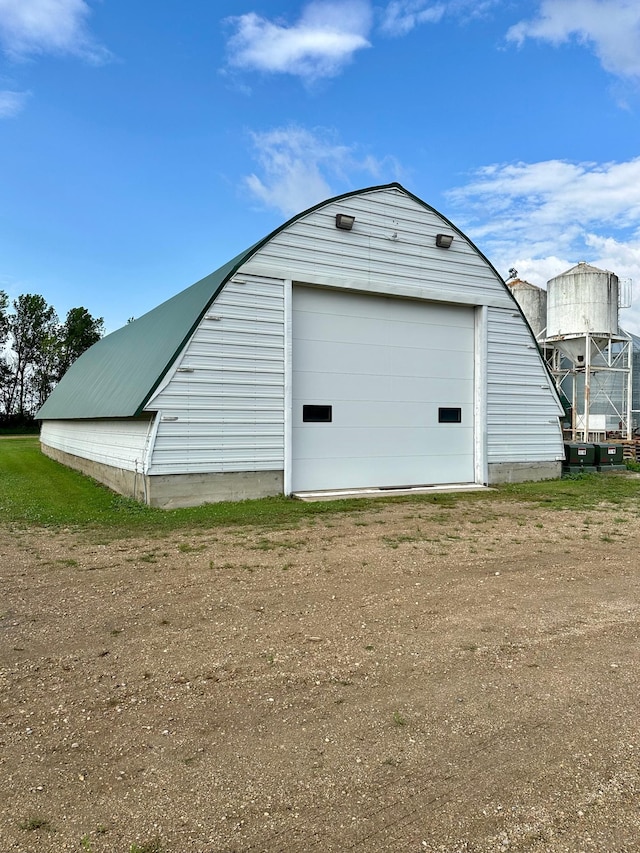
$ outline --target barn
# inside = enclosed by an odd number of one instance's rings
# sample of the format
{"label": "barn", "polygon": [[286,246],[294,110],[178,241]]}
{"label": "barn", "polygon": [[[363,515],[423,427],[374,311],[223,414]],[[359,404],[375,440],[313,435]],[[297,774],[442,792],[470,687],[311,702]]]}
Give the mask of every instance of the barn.
{"label": "barn", "polygon": [[342,194],[303,212],[205,278],[94,345],[75,362],[39,411],[42,452],[99,480],[120,493],[165,508],[270,495],[483,484],[558,477],[563,456],[559,400],[530,329],[514,297],[489,261],[456,226],[397,183]]}

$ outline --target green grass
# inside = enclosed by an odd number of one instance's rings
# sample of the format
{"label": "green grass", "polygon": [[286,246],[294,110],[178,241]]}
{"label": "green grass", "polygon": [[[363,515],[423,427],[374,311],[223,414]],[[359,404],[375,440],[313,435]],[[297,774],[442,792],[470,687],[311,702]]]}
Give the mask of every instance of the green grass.
{"label": "green grass", "polygon": [[517,484],[503,485],[498,488],[498,493],[501,497],[536,503],[556,510],[572,509],[576,510],[597,508],[606,505],[620,505],[637,501],[640,496],[640,480],[623,475],[593,473],[577,475],[556,480]]}
{"label": "green grass", "polygon": [[393,721],[394,725],[398,727],[402,727],[406,725],[406,720],[400,712],[396,710],[393,714]]}
{"label": "green grass", "polygon": [[162,853],[162,841],[157,837],[141,844],[133,843],[129,849],[129,853]]}
{"label": "green grass", "polygon": [[34,815],[19,824],[21,830],[32,831],[40,830],[51,831],[52,828],[49,820],[39,815]]}
{"label": "green grass", "polygon": [[[169,511],[150,508],[116,494],[92,480],[48,458],[40,452],[37,437],[20,437],[0,440],[0,518],[7,525],[90,529],[106,538],[160,534],[183,529],[210,529],[218,526],[249,525],[263,530],[288,528],[322,518],[325,526],[330,526],[332,517],[380,510],[390,501],[448,510],[462,502],[473,505],[474,521],[496,517],[492,505],[497,501],[528,502],[554,510],[573,509],[578,510],[627,505],[634,508],[640,496],[640,479],[624,476],[589,474],[558,480],[500,486],[492,491],[306,503],[282,497],[236,502],[227,502]],[[294,547],[294,542],[273,543],[265,539],[265,547]],[[180,550],[198,551],[202,546],[183,545]],[[443,523],[448,523],[448,513],[442,516]]]}
{"label": "green grass", "polygon": [[[35,525],[62,528],[90,528],[103,531],[106,536],[117,538],[140,534],[164,533],[187,528],[208,528],[232,525],[254,525],[266,529],[292,526],[307,517],[336,515],[347,512],[362,512],[376,502],[355,500],[331,502],[306,503],[281,497],[258,500],[220,503],[175,510],[162,510],[148,507],[113,493],[93,480],[50,459],[40,452],[38,441],[35,437],[6,438],[0,442],[0,518],[5,523],[24,526]],[[181,545],[181,550],[198,551],[202,546]]]}

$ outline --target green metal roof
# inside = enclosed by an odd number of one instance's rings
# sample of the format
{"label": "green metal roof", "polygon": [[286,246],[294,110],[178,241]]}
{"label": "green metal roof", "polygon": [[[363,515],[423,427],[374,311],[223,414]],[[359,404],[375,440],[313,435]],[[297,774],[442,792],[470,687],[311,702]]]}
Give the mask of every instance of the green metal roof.
{"label": "green metal roof", "polygon": [[41,420],[128,417],[139,415],[176,357],[183,348],[217,294],[225,283],[250,255],[255,247],[251,247],[219,269],[139,318],[100,340],[79,357],[67,372],[38,412],[36,418]]}
{"label": "green metal roof", "polygon": [[[334,198],[325,200],[298,214],[261,240],[217,270],[131,323],[105,337],[80,356],[63,377],[36,415],[39,420],[92,419],[141,416],[146,404],[195,330],[214,299],[230,278],[259,249],[294,222],[330,203],[378,190],[398,189],[425,208],[437,214],[457,233],[468,240],[456,226],[440,213],[394,181],[389,184],[348,192]],[[509,294],[516,307],[517,302],[487,258],[474,246]]]}

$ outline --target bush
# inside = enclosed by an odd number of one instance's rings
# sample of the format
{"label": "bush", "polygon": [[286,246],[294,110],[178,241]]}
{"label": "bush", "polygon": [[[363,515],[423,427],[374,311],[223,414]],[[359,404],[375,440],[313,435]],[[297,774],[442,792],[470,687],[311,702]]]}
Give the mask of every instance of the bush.
{"label": "bush", "polygon": [[35,434],[39,433],[40,425],[32,416],[25,414],[11,414],[13,415],[0,414],[0,434]]}

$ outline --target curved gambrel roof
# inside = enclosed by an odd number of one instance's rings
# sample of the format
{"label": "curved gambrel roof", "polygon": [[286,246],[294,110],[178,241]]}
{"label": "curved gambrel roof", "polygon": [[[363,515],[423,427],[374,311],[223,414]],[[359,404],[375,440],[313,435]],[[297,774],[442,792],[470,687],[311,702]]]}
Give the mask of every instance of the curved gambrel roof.
{"label": "curved gambrel roof", "polygon": [[398,190],[438,217],[473,248],[493,272],[517,307],[516,301],[498,273],[488,260],[458,228],[445,217],[396,182],[346,193],[324,201],[298,214],[242,253],[217,270],[136,320],[102,339],[88,350],[74,363],[36,415],[40,420],[117,418],[139,416],[200,323],[204,315],[224,286],[250,258],[277,235],[298,220],[330,204],[356,196],[389,189]]}

